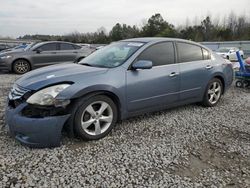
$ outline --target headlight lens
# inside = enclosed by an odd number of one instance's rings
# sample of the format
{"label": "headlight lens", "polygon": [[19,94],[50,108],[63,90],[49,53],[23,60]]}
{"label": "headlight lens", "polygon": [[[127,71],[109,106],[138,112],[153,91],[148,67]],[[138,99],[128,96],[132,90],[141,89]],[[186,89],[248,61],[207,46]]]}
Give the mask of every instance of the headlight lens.
{"label": "headlight lens", "polygon": [[55,99],[57,95],[65,89],[71,85],[69,84],[59,84],[61,85],[57,85],[49,87],[48,87],[37,92],[28,98],[27,103],[32,104],[48,106],[55,105],[56,101]]}
{"label": "headlight lens", "polygon": [[0,59],[7,59],[13,57],[9,55],[5,55],[7,56],[1,56]]}

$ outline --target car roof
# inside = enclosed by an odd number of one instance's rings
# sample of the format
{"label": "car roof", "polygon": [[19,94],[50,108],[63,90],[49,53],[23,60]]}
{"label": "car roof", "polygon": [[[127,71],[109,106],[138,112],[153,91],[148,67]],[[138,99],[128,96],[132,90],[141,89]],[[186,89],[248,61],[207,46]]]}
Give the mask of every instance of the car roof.
{"label": "car roof", "polygon": [[[68,42],[60,41],[46,41],[44,42],[40,42],[36,44],[43,44],[56,43],[63,43],[77,45],[77,44],[72,43]],[[78,45],[78,46],[79,46],[80,45]]]}
{"label": "car roof", "polygon": [[191,43],[194,41],[187,40],[176,38],[159,37],[158,37],[145,37],[141,38],[134,38],[122,40],[123,41],[128,41],[129,43],[129,41],[133,42],[131,41],[138,42],[142,42],[146,43],[153,42],[170,41],[191,42]]}
{"label": "car roof", "polygon": [[134,38],[122,40],[120,41],[129,42],[135,42],[150,43],[154,43],[168,41],[172,41],[183,42],[192,44],[200,46],[208,50],[210,50],[209,48],[203,45],[190,40],[187,40],[176,38],[159,37],[144,37],[142,38]]}

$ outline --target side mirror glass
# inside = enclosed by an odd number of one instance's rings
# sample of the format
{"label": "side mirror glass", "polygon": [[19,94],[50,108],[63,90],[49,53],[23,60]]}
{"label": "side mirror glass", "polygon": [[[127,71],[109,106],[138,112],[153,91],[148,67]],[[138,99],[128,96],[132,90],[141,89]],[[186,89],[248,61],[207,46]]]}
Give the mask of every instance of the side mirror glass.
{"label": "side mirror glass", "polygon": [[140,69],[151,69],[153,65],[152,61],[144,60],[140,60],[132,64],[132,68],[135,70]]}

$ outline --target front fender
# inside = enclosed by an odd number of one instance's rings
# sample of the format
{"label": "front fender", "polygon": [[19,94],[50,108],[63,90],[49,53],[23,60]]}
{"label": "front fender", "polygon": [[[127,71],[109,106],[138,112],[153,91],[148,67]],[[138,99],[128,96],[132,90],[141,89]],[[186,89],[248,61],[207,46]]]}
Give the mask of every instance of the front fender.
{"label": "front fender", "polygon": [[78,98],[93,92],[97,92],[102,91],[110,92],[114,94],[119,98],[123,97],[122,96],[122,93],[116,88],[112,86],[108,85],[92,85],[94,86],[90,86],[82,89],[78,91],[71,96],[72,100],[74,98]]}
{"label": "front fender", "polygon": [[102,92],[108,92],[116,96],[118,99],[120,103],[120,104],[122,108],[125,104],[125,88],[118,88],[108,85],[104,84],[100,84],[89,86],[83,88],[76,84],[75,86],[73,83],[73,85],[61,93],[59,94],[57,98],[70,99],[75,99],[80,98],[87,95],[91,93]]}

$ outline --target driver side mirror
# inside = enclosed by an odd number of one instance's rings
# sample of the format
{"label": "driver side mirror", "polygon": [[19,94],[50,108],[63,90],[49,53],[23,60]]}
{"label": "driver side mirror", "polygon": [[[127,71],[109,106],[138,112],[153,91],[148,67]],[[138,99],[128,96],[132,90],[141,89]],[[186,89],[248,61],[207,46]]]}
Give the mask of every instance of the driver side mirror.
{"label": "driver side mirror", "polygon": [[142,69],[150,69],[154,66],[153,65],[152,61],[144,60],[140,60],[132,64],[132,68],[133,70]]}

